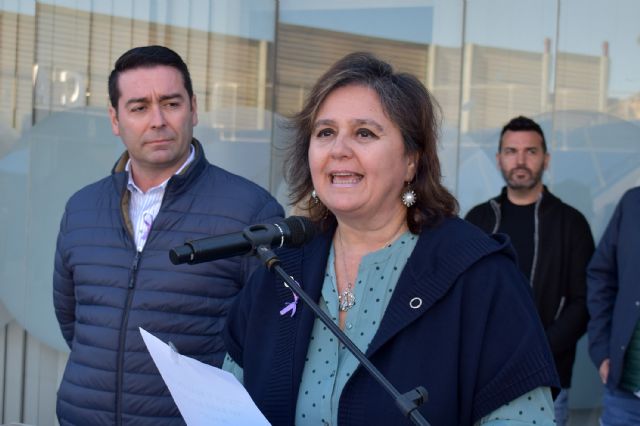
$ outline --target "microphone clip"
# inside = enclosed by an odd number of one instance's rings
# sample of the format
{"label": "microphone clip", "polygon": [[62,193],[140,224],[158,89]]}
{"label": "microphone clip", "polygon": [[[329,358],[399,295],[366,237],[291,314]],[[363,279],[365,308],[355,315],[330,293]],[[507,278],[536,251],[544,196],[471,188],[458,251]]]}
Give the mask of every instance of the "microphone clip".
{"label": "microphone clip", "polygon": [[274,224],[258,224],[249,226],[243,229],[242,234],[245,239],[251,244],[251,251],[246,254],[249,255],[256,255],[270,271],[274,265],[279,264],[279,259],[272,250],[269,244],[269,241],[264,240],[265,231],[268,231],[269,227],[277,228],[280,233],[280,243],[276,248],[283,247],[285,242],[285,233],[280,225],[276,223]]}

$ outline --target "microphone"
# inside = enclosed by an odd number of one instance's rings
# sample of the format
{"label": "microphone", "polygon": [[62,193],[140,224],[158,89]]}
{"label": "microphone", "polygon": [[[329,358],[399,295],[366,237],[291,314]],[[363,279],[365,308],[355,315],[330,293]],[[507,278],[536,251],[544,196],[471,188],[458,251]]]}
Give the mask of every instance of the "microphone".
{"label": "microphone", "polygon": [[241,255],[252,253],[255,248],[260,245],[267,245],[271,248],[279,248],[284,246],[293,247],[303,246],[315,236],[315,228],[312,223],[307,217],[299,216],[291,216],[283,220],[272,224],[259,224],[246,227],[243,231],[205,238],[186,242],[185,244],[171,249],[169,255],[171,262],[175,265],[186,263],[194,264]]}

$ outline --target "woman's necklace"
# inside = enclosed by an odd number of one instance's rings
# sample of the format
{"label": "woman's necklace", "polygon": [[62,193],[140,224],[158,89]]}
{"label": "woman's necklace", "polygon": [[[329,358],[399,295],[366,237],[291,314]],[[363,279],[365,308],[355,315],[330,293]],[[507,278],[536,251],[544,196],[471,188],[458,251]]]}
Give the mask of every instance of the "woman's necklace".
{"label": "woman's necklace", "polygon": [[[349,279],[344,246],[342,239],[341,233],[338,229],[338,240],[342,254],[342,264],[344,272],[344,276],[347,282],[347,287],[344,291],[340,292],[338,296],[339,308],[340,311],[345,312],[352,308],[356,303],[356,299],[355,295],[353,291],[353,286],[351,280]],[[387,247],[394,240],[398,233],[403,227],[404,223],[402,223],[399,229],[398,229],[387,243],[382,246]]]}
{"label": "woman's necklace", "polygon": [[339,293],[338,299],[339,305],[339,310],[345,312],[352,308],[355,305],[356,301],[355,295],[352,290],[352,285],[351,281],[348,276],[348,272],[347,268],[345,252],[341,234],[338,230],[338,239],[340,246],[342,254],[342,260],[344,271],[345,276],[347,283],[347,288],[343,292]]}

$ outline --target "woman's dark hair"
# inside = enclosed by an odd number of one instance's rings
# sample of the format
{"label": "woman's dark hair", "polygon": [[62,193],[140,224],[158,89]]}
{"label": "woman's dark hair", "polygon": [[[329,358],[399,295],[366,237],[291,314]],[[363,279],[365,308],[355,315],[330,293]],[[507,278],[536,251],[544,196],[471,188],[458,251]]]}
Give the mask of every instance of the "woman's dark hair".
{"label": "woman's dark hair", "polygon": [[157,66],[169,66],[178,70],[182,76],[185,89],[191,102],[193,95],[193,91],[191,77],[187,66],[180,56],[174,51],[164,46],[155,45],[132,48],[119,57],[115,63],[114,68],[110,74],[108,81],[108,89],[111,106],[117,111],[118,102],[121,95],[118,86],[118,79],[120,74],[128,70],[139,68],[149,68]]}
{"label": "woman's dark hair", "polygon": [[[320,203],[316,203],[308,197],[313,188],[308,159],[308,151],[316,117],[320,107],[329,94],[338,88],[354,85],[365,86],[375,91],[387,116],[400,130],[404,141],[405,153],[409,155],[417,154],[416,173],[412,186],[416,194],[417,202],[407,211],[407,225],[412,233],[419,233],[424,226],[429,227],[436,225],[442,218],[456,215],[459,206],[453,196],[442,184],[441,170],[437,150],[440,119],[440,107],[424,86],[415,76],[407,73],[395,73],[391,65],[366,52],[355,52],[347,55],[334,64],[314,85],[301,111],[292,117],[289,125],[295,133],[294,139],[288,147],[285,163],[285,177],[289,185],[292,204],[300,207],[309,200],[307,209],[310,218],[326,226],[335,221],[333,214]],[[390,194],[397,197],[400,203],[400,194]]]}

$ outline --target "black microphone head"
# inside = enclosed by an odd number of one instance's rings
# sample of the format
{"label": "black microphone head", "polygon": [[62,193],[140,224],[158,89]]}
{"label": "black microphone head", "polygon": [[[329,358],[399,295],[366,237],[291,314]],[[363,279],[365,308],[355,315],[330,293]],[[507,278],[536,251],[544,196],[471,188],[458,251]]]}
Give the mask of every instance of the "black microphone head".
{"label": "black microphone head", "polygon": [[313,223],[308,217],[302,216],[290,216],[283,221],[289,229],[289,233],[288,246],[295,247],[304,245],[313,239],[316,233],[316,228]]}

